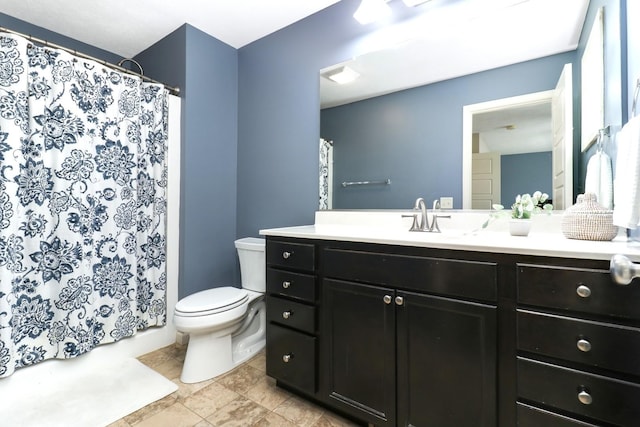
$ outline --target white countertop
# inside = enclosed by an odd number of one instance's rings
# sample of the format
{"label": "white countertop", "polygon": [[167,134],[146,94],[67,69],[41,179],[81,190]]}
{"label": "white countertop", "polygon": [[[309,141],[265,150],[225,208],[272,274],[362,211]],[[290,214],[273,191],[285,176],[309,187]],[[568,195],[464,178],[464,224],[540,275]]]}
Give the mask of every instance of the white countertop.
{"label": "white countertop", "polygon": [[441,212],[451,214],[452,218],[438,220],[443,233],[417,232],[410,232],[410,219],[402,218],[401,214],[406,211],[321,211],[316,214],[315,225],[309,225],[259,230],[261,235],[326,240],[348,241],[470,251],[588,259],[609,260],[613,254],[622,254],[628,256],[633,262],[640,262],[640,243],[627,241],[626,237],[620,235],[611,242],[577,240],[565,238],[560,231],[560,215],[534,217],[534,224],[528,237],[511,236],[506,229],[507,219],[498,219],[486,229],[481,229],[481,225],[487,218],[486,214],[470,213],[463,211]]}

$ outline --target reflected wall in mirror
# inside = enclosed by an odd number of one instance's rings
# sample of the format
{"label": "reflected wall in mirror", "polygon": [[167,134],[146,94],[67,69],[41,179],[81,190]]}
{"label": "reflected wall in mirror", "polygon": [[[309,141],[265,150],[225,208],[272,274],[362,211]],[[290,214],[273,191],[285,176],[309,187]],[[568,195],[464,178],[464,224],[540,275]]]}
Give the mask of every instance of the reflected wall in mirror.
{"label": "reflected wall in mirror", "polygon": [[[449,34],[451,44],[430,46],[422,40],[415,41],[419,49],[408,48],[413,42],[391,49],[392,61],[380,50],[337,65],[347,65],[361,75],[352,85],[368,86],[363,84],[369,74],[381,75],[383,79],[409,70],[414,74],[430,75],[422,85],[416,85],[414,76],[411,87],[403,87],[395,91],[388,87],[371,92],[348,85],[340,86],[323,77],[323,72],[337,67],[333,66],[320,71],[321,120],[319,137],[333,142],[333,180],[331,204],[334,209],[405,209],[413,207],[416,197],[423,197],[430,202],[440,197],[453,197],[453,208],[472,208],[467,192],[471,163],[463,146],[463,108],[467,106],[498,99],[554,90],[565,64],[575,62],[575,51],[589,1],[573,1],[574,12],[562,16],[570,31],[558,22],[565,34],[563,47],[545,51],[536,49],[546,36],[541,34],[530,39],[528,44],[521,39],[509,47],[502,44],[502,39],[483,47],[482,53],[463,49],[475,34],[462,30],[457,38]],[[529,7],[539,7],[540,2],[526,2],[510,7],[508,13],[521,13]],[[433,69],[449,71],[449,78],[432,79]],[[387,182],[391,185],[381,184],[342,186],[343,182]],[[554,26],[546,22],[525,26],[547,31]],[[411,62],[404,61],[397,50],[405,50],[414,56]],[[512,52],[524,53],[525,57],[506,59]],[[569,188],[573,189],[572,174],[566,174],[564,182],[569,182]],[[340,88],[348,88],[348,96],[339,98]],[[559,19],[557,11],[547,14],[547,19]],[[521,188],[518,193],[533,192],[536,188]],[[565,141],[570,150],[574,139],[570,138]],[[407,63],[413,67],[402,67]],[[418,55],[423,61],[416,61]]]}

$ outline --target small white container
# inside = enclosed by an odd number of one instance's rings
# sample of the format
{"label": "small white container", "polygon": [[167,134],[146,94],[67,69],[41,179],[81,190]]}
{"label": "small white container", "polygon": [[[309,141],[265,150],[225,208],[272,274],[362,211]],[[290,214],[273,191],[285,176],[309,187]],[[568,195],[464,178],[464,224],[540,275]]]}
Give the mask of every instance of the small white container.
{"label": "small white container", "polygon": [[511,218],[509,221],[509,231],[512,236],[528,236],[531,228],[531,223],[532,223],[531,219],[519,219]]}

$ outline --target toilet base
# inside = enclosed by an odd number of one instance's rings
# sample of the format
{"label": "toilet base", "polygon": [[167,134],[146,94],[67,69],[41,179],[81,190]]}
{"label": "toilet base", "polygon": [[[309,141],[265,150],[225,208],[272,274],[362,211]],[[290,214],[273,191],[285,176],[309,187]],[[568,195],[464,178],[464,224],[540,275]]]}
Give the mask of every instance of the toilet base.
{"label": "toilet base", "polygon": [[195,383],[207,380],[226,372],[234,367],[231,350],[231,335],[227,334],[223,336],[216,336],[212,334],[190,334],[187,350],[180,379],[184,383]]}
{"label": "toilet base", "polygon": [[228,329],[212,333],[197,334],[191,333],[189,340],[180,380],[184,383],[194,383],[204,381],[223,374],[249,359],[263,349],[266,343],[266,313],[264,301],[262,297],[251,305],[243,324],[235,333],[231,334]]}

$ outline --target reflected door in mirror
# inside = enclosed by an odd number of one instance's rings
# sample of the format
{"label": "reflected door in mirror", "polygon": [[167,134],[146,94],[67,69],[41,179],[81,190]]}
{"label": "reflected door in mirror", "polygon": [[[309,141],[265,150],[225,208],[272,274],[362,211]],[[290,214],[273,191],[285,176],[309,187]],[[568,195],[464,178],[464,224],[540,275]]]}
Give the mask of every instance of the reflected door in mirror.
{"label": "reflected door in mirror", "polygon": [[490,210],[494,204],[501,204],[501,188],[500,153],[494,152],[486,153],[474,153],[472,156],[472,209],[486,209]]}

